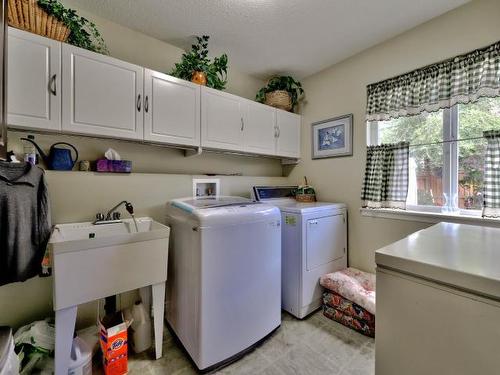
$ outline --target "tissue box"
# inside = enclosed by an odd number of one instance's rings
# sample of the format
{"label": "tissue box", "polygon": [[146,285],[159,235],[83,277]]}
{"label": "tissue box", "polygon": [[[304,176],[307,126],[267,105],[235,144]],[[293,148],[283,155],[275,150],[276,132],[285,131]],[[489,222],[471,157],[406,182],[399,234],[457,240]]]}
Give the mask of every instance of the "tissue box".
{"label": "tissue box", "polygon": [[97,172],[120,173],[131,173],[132,162],[127,160],[118,160],[98,159],[96,169]]}

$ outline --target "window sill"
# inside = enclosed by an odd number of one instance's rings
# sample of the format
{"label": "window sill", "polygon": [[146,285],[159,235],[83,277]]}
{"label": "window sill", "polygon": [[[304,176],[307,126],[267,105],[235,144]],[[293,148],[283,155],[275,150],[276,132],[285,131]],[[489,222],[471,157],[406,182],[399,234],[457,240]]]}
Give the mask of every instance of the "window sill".
{"label": "window sill", "polygon": [[362,216],[389,219],[412,221],[416,222],[433,223],[446,222],[466,224],[494,227],[500,227],[500,219],[494,218],[485,218],[477,216],[434,212],[428,212],[404,210],[388,209],[380,209],[360,208],[360,212]]}

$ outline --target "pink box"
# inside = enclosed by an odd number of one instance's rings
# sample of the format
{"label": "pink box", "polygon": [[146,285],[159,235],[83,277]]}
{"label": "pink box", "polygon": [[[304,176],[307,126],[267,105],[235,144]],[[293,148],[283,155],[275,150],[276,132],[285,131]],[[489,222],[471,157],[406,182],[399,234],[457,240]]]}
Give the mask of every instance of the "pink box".
{"label": "pink box", "polygon": [[117,160],[99,159],[97,162],[96,172],[119,173],[131,173],[132,167],[132,162],[127,160]]}

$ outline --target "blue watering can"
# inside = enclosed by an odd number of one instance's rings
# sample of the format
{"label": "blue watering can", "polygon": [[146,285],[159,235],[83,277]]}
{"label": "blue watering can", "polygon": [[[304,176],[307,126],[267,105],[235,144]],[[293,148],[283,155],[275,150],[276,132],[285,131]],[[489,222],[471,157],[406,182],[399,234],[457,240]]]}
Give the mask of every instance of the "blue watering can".
{"label": "blue watering can", "polygon": [[[21,138],[21,140],[30,142],[35,146],[38,152],[45,163],[48,169],[53,170],[69,171],[73,168],[78,159],[78,152],[76,148],[72,145],[68,143],[64,142],[58,142],[54,144],[50,147],[49,154],[45,154],[41,148],[31,139],[27,138]],[[75,157],[76,158],[72,159],[71,150],[66,148],[62,148],[54,147],[57,145],[65,145],[71,147],[75,152]]]}

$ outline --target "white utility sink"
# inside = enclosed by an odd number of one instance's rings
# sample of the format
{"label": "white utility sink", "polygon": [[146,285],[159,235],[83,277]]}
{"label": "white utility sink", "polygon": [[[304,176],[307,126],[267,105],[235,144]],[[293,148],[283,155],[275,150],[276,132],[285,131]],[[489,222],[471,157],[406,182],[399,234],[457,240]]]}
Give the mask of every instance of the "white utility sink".
{"label": "white utility sink", "polygon": [[56,374],[67,374],[67,369],[76,316],[77,306],[80,304],[152,285],[153,303],[155,329],[155,345],[157,358],[161,357],[161,342],[162,338],[165,285],[167,278],[168,244],[170,228],[149,218],[137,218],[137,230],[133,219],[127,219],[119,223],[97,225],[87,222],[55,225],[49,244],[49,248],[52,254],[52,263],[54,279],[53,288],[53,305],[56,312]]}
{"label": "white utility sink", "polygon": [[52,250],[58,252],[72,251],[107,246],[114,244],[120,244],[150,240],[169,237],[169,228],[147,217],[136,219],[137,229],[132,219],[126,219],[119,223],[95,225],[91,222],[74,223],[66,224],[59,224],[55,226],[49,244]]}

